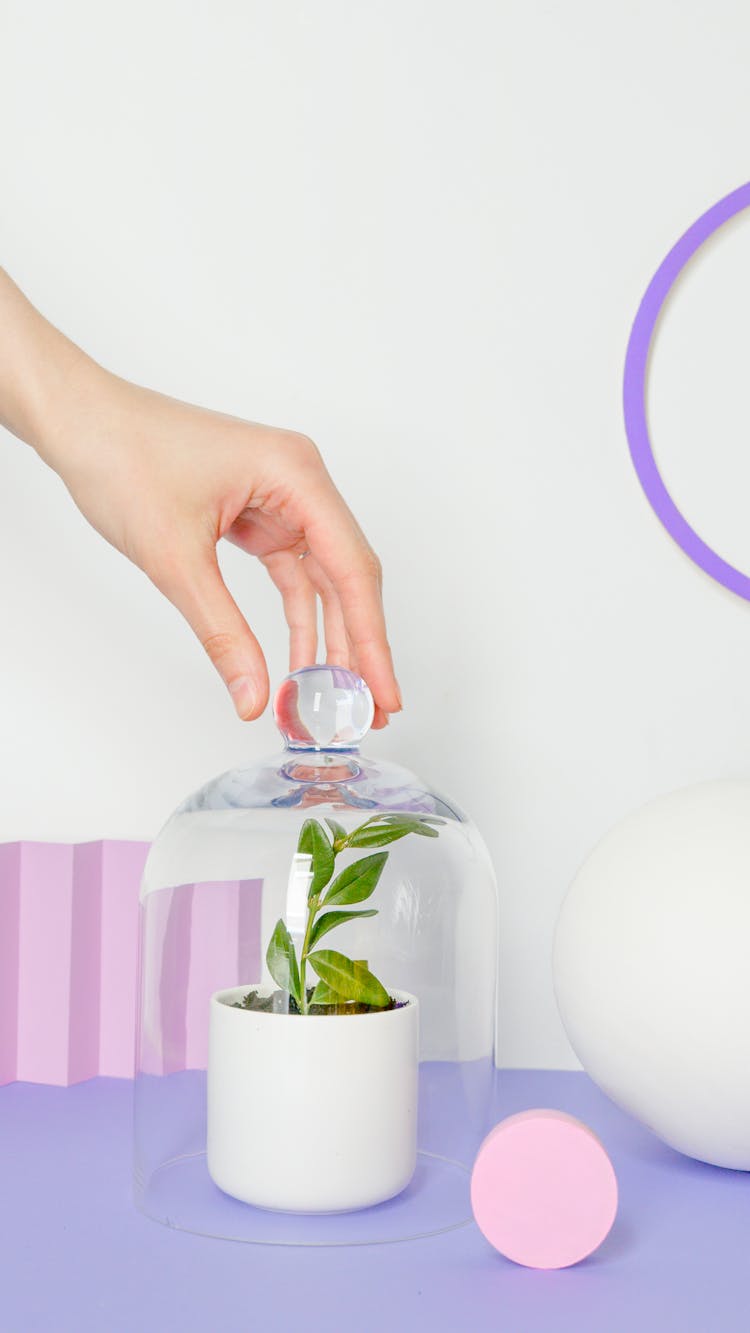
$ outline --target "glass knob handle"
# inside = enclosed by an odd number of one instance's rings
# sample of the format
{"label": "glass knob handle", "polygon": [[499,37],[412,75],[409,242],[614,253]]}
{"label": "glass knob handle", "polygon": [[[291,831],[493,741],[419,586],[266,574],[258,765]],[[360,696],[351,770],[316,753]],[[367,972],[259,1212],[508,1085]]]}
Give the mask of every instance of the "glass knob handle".
{"label": "glass knob handle", "polygon": [[373,723],[374,708],[371,693],[364,680],[346,668],[326,665],[317,665],[299,670],[286,677],[277,690],[273,703],[274,718],[288,748],[295,750],[355,750]]}

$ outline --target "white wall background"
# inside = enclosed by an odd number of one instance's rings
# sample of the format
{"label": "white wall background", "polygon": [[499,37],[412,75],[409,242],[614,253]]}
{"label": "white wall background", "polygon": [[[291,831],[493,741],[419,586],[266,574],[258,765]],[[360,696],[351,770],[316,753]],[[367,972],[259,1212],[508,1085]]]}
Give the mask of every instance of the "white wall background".
{"label": "white wall background", "polygon": [[[629,4],[391,0],[386,3],[138,0],[104,6],[93,0],[5,0],[0,17],[0,260],[50,318],[115,371],[184,398],[311,433],[385,563],[390,626],[407,712],[369,747],[421,769],[472,813],[486,834],[502,885],[501,1060],[508,1065],[575,1065],[553,1005],[549,960],[556,910],[579,863],[608,826],[655,793],[704,778],[746,774],[750,763],[750,609],[695,570],[657,524],[631,470],[621,419],[621,373],[627,333],[645,284],[669,247],[698,213],[746,178],[750,12],[739,0],[653,0]],[[151,837],[177,800],[213,773],[274,748],[272,722],[242,726],[186,627],[141,575],[87,528],[58,482],[25,447],[0,438],[0,644],[2,652],[0,838]],[[651,406],[658,455],[676,499],[706,538],[750,571],[748,349],[750,215],[708,247],[667,310],[653,364]],[[228,580],[266,648],[273,679],[286,670],[282,612],[263,572],[230,547],[222,557]]]}

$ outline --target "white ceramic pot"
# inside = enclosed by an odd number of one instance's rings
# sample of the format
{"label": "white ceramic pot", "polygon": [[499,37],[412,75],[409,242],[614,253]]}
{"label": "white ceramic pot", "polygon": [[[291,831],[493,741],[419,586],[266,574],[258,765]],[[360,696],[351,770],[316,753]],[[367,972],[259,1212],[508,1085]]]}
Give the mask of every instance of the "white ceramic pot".
{"label": "white ceramic pot", "polygon": [[[231,1007],[250,988],[246,985],[214,993],[210,1001],[207,1163],[212,1180],[225,1192],[256,1207],[293,1212],[338,1212],[367,1207],[393,1197],[408,1185],[416,1165],[418,1061],[418,1000],[407,992],[390,992],[404,1006],[384,1012],[353,1015],[293,1015],[247,1011]],[[257,987],[261,994],[269,994],[273,987]]]}

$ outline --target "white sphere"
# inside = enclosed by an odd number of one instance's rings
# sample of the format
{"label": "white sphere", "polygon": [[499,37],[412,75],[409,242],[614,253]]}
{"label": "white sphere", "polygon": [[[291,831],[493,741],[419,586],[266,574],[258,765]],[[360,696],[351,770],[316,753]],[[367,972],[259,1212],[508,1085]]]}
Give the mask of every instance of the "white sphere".
{"label": "white sphere", "polygon": [[554,948],[554,976],[558,1005],[570,1041],[586,1071],[604,1092],[678,1151],[716,1165],[750,1170],[750,782],[726,781],[686,788],[653,801],[620,823],[594,850],[573,882],[560,914]]}

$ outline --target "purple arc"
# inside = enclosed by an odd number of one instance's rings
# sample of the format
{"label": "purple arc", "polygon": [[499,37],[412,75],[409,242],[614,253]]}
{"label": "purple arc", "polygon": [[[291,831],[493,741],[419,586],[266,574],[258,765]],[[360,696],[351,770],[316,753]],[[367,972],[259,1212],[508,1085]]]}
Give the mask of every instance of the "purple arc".
{"label": "purple arc", "polygon": [[626,353],[623,388],[623,404],[626,432],[632,461],[648,501],[664,527],[685,554],[710,576],[732,592],[750,601],[750,577],[727,562],[705,543],[676,506],[659,472],[649,433],[646,408],[646,394],[649,357],[657,320],[676,280],[697,251],[721,226],[750,205],[750,181],[722,198],[693,223],[669,252],[654,275],[643,297],[633,324]]}

